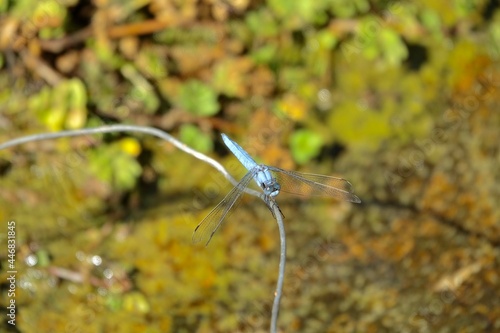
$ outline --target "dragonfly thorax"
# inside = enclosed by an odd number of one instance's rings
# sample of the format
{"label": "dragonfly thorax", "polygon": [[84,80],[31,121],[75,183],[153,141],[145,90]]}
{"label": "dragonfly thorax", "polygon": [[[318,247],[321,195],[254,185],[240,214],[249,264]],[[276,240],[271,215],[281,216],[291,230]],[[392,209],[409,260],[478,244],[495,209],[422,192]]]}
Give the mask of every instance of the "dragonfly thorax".
{"label": "dragonfly thorax", "polygon": [[278,195],[280,191],[281,187],[271,173],[268,167],[264,165],[257,165],[251,171],[254,175],[254,179],[257,184],[261,187],[264,192],[266,196],[274,197]]}

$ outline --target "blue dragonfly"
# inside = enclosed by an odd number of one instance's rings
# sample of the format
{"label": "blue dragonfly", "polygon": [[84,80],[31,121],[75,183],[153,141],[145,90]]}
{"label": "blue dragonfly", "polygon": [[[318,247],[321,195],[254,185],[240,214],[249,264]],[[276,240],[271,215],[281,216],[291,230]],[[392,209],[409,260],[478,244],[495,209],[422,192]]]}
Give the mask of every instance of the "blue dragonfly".
{"label": "blue dragonfly", "polygon": [[352,193],[351,184],[345,179],[315,174],[310,174],[284,170],[276,167],[256,163],[246,151],[235,142],[229,138],[226,134],[222,133],[222,138],[225,144],[229,149],[238,159],[248,171],[246,175],[240,181],[226,196],[198,225],[195,229],[192,238],[193,243],[205,242],[207,246],[211,239],[231,210],[238,202],[245,189],[253,179],[263,192],[262,197],[272,211],[272,204],[275,204],[274,199],[281,191],[292,194],[330,197],[357,203],[362,202],[357,196]]}

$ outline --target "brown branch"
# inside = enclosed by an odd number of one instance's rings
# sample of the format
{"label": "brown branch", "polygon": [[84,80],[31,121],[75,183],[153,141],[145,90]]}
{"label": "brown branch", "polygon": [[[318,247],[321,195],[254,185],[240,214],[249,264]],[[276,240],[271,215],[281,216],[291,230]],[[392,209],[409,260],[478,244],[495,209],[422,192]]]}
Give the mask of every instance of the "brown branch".
{"label": "brown branch", "polygon": [[93,33],[91,27],[87,27],[71,35],[66,36],[59,39],[45,40],[40,40],[40,45],[43,50],[55,53],[58,53],[66,49],[84,42],[87,39],[92,36]]}
{"label": "brown branch", "polygon": [[25,50],[20,53],[20,55],[27,68],[38,74],[41,78],[51,85],[54,86],[58,84],[63,80],[63,76],[62,76],[56,71],[42,60],[34,55],[32,55],[29,51]]}
{"label": "brown branch", "polygon": [[[162,30],[170,25],[171,22],[152,20],[148,20],[146,21],[127,24],[111,27],[108,29],[107,34],[110,38],[115,39],[130,36],[135,36],[149,34]],[[69,35],[59,39],[47,40],[40,40],[41,48],[46,51],[57,53],[74,46],[82,43],[87,39],[94,35],[94,31],[92,26],[89,26],[71,35]]]}
{"label": "brown branch", "polygon": [[111,38],[119,38],[123,37],[150,34],[164,29],[169,26],[171,22],[152,20],[148,20],[141,22],[128,24],[112,27],[108,29],[108,36]]}

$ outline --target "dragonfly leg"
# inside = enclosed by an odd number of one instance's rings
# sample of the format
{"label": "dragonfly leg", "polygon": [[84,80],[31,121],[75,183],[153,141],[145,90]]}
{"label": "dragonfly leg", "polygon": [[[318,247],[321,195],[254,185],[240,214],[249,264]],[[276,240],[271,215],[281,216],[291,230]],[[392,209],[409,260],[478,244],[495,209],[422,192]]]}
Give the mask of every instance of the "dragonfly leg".
{"label": "dragonfly leg", "polygon": [[276,219],[276,217],[274,207],[277,207],[278,210],[283,219],[285,218],[285,217],[276,201],[272,197],[264,195],[262,195],[263,198],[268,208],[271,212],[274,218]]}

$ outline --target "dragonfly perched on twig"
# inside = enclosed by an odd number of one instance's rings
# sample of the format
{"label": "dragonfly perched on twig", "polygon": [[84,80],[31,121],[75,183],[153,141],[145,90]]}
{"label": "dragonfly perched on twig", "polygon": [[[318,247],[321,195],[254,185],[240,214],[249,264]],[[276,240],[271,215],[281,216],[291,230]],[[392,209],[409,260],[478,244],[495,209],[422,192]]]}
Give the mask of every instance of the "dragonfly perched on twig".
{"label": "dragonfly perched on twig", "polygon": [[195,229],[192,239],[194,243],[203,242],[209,243],[211,239],[231,210],[236,205],[245,189],[253,179],[263,191],[262,197],[269,207],[275,203],[274,199],[281,191],[292,194],[330,197],[357,203],[362,202],[357,196],[352,193],[351,184],[345,179],[323,175],[302,173],[284,170],[279,168],[262,164],[257,164],[246,151],[226,135],[222,133],[222,139],[231,152],[235,155],[248,171],[246,175],[240,181],[226,196],[198,225]]}

